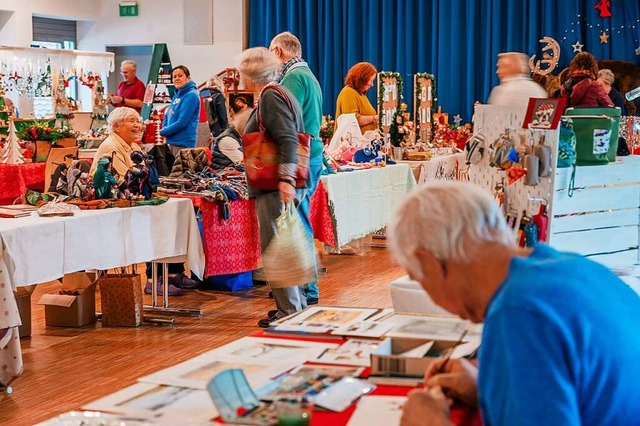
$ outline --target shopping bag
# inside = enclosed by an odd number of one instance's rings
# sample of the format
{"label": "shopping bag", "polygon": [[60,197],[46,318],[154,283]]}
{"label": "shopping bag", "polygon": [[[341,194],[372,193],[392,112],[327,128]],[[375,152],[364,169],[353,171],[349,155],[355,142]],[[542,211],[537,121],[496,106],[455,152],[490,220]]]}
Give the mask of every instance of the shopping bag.
{"label": "shopping bag", "polygon": [[314,242],[307,233],[301,220],[293,201],[285,204],[282,214],[276,219],[276,231],[269,244],[262,254],[263,266],[266,277],[271,287],[276,288],[298,286],[317,281],[317,272]]}
{"label": "shopping bag", "polygon": [[143,305],[140,274],[107,274],[99,279],[102,309],[102,322],[103,326],[131,326],[135,327],[141,325],[143,320]]}

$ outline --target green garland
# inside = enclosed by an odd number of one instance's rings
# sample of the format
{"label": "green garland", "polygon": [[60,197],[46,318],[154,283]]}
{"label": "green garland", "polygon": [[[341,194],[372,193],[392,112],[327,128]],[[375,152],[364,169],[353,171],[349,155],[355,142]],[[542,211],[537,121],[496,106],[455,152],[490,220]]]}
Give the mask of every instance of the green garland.
{"label": "green garland", "polygon": [[[421,86],[419,79],[423,78],[431,80],[432,94],[431,99],[432,97],[431,113],[430,122],[433,127],[433,114],[436,109],[437,100],[436,81],[434,75],[426,72],[421,73],[415,73],[416,81],[416,85],[414,89],[415,99],[419,99],[421,92]],[[418,118],[418,112],[414,110],[414,117]],[[419,123],[419,119],[415,120],[416,124],[416,128]]]}
{"label": "green garland", "polygon": [[403,80],[401,74],[398,72],[385,72],[383,71],[378,73],[379,85],[378,95],[379,115],[379,128],[382,133],[383,111],[381,107],[384,96],[384,85],[381,81],[385,78],[396,78],[397,82],[397,89],[398,97],[397,108],[395,113],[397,114],[400,108],[400,106],[403,100]]}

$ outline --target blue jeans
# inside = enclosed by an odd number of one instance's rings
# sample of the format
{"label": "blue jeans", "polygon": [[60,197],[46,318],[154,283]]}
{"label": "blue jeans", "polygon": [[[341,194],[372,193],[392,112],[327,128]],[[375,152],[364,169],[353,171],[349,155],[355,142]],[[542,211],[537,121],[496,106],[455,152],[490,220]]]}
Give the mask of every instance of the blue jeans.
{"label": "blue jeans", "polygon": [[[322,155],[318,158],[312,158],[310,162],[310,168],[309,187],[302,198],[298,207],[301,219],[311,239],[313,240],[313,232],[309,216],[310,204],[310,200],[316,190],[322,171]],[[304,286],[304,295],[308,298],[319,299],[319,290],[316,282],[309,283]]]}

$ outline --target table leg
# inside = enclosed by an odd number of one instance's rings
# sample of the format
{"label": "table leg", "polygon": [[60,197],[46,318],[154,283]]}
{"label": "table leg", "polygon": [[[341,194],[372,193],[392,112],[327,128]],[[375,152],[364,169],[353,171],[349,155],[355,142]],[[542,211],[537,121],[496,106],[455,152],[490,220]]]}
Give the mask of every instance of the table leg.
{"label": "table leg", "polygon": [[163,307],[158,306],[157,283],[157,262],[152,262],[152,306],[144,305],[144,312],[154,314],[172,314],[180,316],[202,317],[204,313],[202,309],[184,308],[169,308],[168,287],[169,287],[168,280],[168,264],[163,262],[162,263],[162,274],[163,280],[162,284],[163,292]]}

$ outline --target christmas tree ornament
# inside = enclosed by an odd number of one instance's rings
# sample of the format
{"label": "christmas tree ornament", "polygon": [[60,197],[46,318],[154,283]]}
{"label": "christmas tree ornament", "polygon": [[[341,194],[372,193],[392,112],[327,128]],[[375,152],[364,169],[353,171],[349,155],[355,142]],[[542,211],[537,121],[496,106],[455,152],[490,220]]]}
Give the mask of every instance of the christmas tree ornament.
{"label": "christmas tree ornament", "polygon": [[461,124],[462,120],[461,116],[458,114],[454,116],[454,122],[456,126],[459,126]]}
{"label": "christmas tree ornament", "polygon": [[12,120],[10,123],[10,129],[8,139],[5,145],[5,149],[3,153],[2,152],[1,162],[5,164],[20,164],[24,163],[24,158],[20,150],[20,146],[15,132],[15,126]]}
{"label": "christmas tree ornament", "polygon": [[584,45],[579,42],[581,41],[577,41],[576,43],[572,45],[573,51],[574,53],[578,53],[583,51],[582,48],[583,50]]}
{"label": "christmas tree ornament", "polygon": [[594,5],[594,9],[596,9],[599,11],[599,15],[601,18],[605,18],[612,17],[611,8],[611,1],[609,0],[599,0],[595,6]]}

